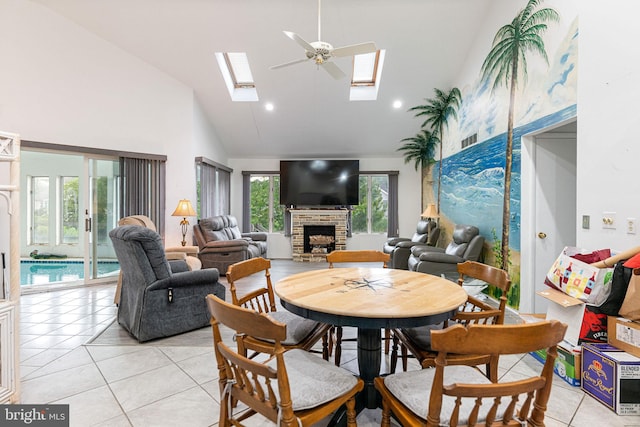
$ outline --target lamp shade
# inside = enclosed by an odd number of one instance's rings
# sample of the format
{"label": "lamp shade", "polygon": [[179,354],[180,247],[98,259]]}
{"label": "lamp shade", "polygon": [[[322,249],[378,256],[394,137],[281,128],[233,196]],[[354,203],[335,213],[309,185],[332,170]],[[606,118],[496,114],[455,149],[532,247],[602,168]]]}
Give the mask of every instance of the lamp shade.
{"label": "lamp shade", "polygon": [[439,215],[435,206],[435,204],[429,204],[422,214],[421,215],[422,217],[427,218],[437,218],[440,216]]}
{"label": "lamp shade", "polygon": [[187,217],[192,216],[196,216],[196,213],[193,208],[190,201],[187,199],[184,199],[180,200],[177,207],[171,216]]}

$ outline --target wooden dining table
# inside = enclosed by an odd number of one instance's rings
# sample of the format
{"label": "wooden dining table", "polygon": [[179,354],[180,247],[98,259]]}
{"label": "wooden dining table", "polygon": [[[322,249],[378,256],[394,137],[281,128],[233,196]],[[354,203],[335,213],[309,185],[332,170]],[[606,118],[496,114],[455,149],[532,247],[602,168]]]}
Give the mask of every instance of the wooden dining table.
{"label": "wooden dining table", "polygon": [[295,274],[279,280],[275,285],[275,291],[285,309],[303,317],[339,326],[357,327],[357,354],[359,374],[365,383],[365,388],[362,393],[364,406],[368,408],[376,408],[379,404],[376,390],[373,385],[373,379],[380,375],[381,357],[381,329],[406,328],[439,323],[452,317],[467,298],[467,293],[456,283],[437,276],[411,271],[395,269],[355,267],[351,268],[334,268],[313,270]]}

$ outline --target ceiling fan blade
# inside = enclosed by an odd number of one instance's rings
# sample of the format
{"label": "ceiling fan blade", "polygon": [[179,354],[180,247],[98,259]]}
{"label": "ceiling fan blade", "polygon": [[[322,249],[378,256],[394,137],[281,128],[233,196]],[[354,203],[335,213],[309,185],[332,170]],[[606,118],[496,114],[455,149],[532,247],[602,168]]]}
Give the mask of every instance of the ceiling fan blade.
{"label": "ceiling fan blade", "polygon": [[299,63],[308,61],[310,59],[306,58],[304,59],[300,59],[277,65],[271,66],[270,69],[277,69],[292,65]]}
{"label": "ceiling fan blade", "polygon": [[374,42],[367,42],[365,43],[357,44],[340,47],[333,49],[332,56],[337,57],[351,56],[355,55],[376,52],[377,48]]}
{"label": "ceiling fan blade", "polygon": [[335,79],[340,79],[346,76],[346,75],[335,63],[331,62],[325,62],[319,65],[326,71]]}
{"label": "ceiling fan blade", "polygon": [[298,34],[288,31],[283,31],[286,36],[290,38],[296,42],[306,50],[306,51],[315,52],[315,48],[309,43],[298,35]]}

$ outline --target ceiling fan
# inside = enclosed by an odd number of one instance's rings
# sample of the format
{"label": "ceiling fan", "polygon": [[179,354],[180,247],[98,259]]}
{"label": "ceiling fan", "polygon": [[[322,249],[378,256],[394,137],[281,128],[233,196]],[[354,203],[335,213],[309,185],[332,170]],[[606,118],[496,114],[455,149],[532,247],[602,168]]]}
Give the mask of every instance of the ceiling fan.
{"label": "ceiling fan", "polygon": [[285,35],[297,43],[305,49],[305,54],[306,58],[292,61],[270,67],[270,69],[277,69],[312,60],[317,66],[322,68],[330,74],[333,78],[338,79],[345,77],[345,73],[334,63],[329,60],[334,57],[343,57],[375,52],[377,49],[374,42],[369,42],[334,48],[331,44],[321,41],[321,0],[318,0],[318,40],[313,42],[308,42],[294,32],[288,31],[283,31]]}

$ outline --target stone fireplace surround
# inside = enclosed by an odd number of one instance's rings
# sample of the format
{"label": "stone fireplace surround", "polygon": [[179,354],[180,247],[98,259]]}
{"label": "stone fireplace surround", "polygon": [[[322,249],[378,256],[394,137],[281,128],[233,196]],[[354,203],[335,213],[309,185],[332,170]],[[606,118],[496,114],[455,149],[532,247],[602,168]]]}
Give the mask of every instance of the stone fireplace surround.
{"label": "stone fireplace surround", "polygon": [[305,252],[304,235],[304,226],[335,226],[335,250],[345,250],[346,248],[348,210],[344,209],[291,209],[292,233],[291,232],[292,252],[292,257],[293,261],[302,262],[326,262],[326,254]]}

